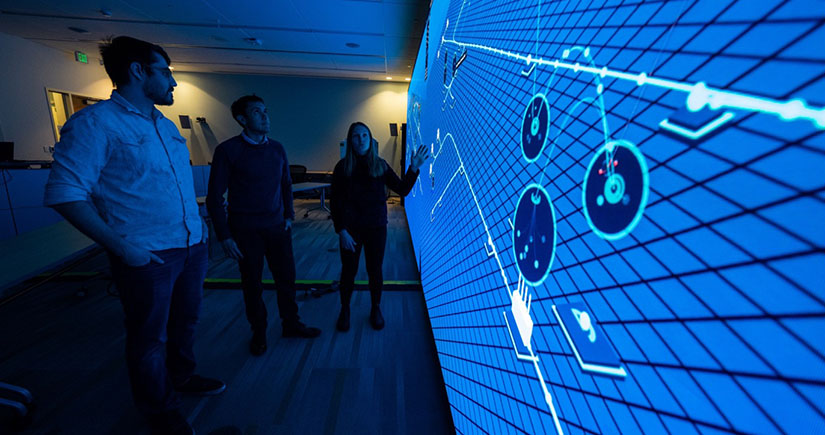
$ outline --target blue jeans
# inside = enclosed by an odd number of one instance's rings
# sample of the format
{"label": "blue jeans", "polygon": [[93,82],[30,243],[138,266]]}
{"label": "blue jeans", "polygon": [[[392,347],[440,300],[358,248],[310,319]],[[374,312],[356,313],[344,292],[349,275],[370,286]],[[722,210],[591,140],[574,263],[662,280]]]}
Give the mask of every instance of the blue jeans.
{"label": "blue jeans", "polygon": [[180,400],[174,388],[187,380],[194,372],[196,363],[193,348],[196,326],[198,322],[204,282],[208,261],[206,243],[201,243],[188,247],[153,252],[165,262],[161,264],[151,262],[146,266],[132,267],[122,262],[120,258],[110,254],[112,276],[119,293],[125,316],[126,338],[126,359],[133,397],[138,408],[144,414],[151,415],[175,409],[180,406]]}

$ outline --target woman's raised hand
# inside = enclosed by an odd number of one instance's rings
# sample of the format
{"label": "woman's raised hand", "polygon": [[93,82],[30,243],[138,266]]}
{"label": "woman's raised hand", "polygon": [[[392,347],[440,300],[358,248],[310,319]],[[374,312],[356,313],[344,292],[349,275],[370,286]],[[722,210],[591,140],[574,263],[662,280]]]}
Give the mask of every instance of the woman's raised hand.
{"label": "woman's raised hand", "polygon": [[424,164],[426,160],[430,157],[428,148],[424,145],[420,145],[417,151],[413,152],[410,163],[412,168],[417,171]]}

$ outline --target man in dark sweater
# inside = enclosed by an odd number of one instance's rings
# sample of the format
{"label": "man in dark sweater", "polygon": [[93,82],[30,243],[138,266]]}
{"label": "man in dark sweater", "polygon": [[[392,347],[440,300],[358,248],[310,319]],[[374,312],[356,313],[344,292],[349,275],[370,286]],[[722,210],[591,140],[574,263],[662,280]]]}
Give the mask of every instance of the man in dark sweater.
{"label": "man in dark sweater", "polygon": [[[278,310],[282,321],[282,336],[313,338],[321,334],[319,329],[306,326],[299,321],[298,308],[295,299],[295,267],[292,247],[291,230],[294,213],[289,167],[284,147],[278,142],[267,137],[270,125],[266,108],[262,98],[253,95],[241,97],[231,105],[232,116],[243,128],[243,133],[220,144],[215,150],[211,168],[206,203],[218,239],[227,255],[239,261],[246,315],[253,331],[250,350],[253,355],[262,355],[266,350],[267,311],[262,296],[262,273],[265,256],[276,285]],[[223,197],[228,188],[228,219]]]}

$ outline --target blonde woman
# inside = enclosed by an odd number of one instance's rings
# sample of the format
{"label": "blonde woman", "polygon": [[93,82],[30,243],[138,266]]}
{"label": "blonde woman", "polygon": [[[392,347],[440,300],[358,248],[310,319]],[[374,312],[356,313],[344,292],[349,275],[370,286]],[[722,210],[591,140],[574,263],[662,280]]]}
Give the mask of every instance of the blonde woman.
{"label": "blonde woman", "polygon": [[365,123],[355,122],[348,129],[346,155],[335,167],[332,184],[331,209],[335,230],[339,235],[342,270],[340,284],[341,309],[337,323],[338,331],[348,331],[350,326],[350,302],[362,249],[365,253],[371,301],[370,323],[375,330],[383,329],[385,323],[380,310],[380,305],[383,282],[382,269],[387,233],[387,187],[402,196],[406,196],[415,184],[421,167],[429,156],[427,148],[422,146],[412,155],[410,167],[401,180],[387,162],[378,156],[377,143]]}

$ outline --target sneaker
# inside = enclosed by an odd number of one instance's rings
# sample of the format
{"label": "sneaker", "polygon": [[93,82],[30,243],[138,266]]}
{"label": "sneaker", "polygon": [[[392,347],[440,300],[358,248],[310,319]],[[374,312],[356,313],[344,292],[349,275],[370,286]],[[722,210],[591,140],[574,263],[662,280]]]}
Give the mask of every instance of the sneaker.
{"label": "sneaker", "polygon": [[345,332],[350,329],[350,310],[348,306],[342,306],[337,322],[336,327],[338,331]]}
{"label": "sneaker", "polygon": [[293,338],[313,338],[317,337],[321,334],[321,330],[317,328],[307,326],[302,323],[298,322],[290,326],[284,325],[282,332],[282,337]]}
{"label": "sneaker", "polygon": [[180,392],[196,395],[216,395],[221,393],[225,390],[226,386],[222,381],[197,375],[193,375],[185,382],[175,387],[176,390]]}
{"label": "sneaker", "polygon": [[175,410],[166,412],[149,417],[149,421],[153,435],[194,435],[195,431],[179,411]]}
{"label": "sneaker", "polygon": [[252,337],[250,341],[250,353],[255,356],[259,356],[264,354],[267,349],[266,339],[266,335],[264,331],[254,331]]}
{"label": "sneaker", "polygon": [[385,324],[384,319],[381,313],[379,306],[373,306],[371,310],[370,317],[370,322],[374,330],[380,330],[384,328]]}

